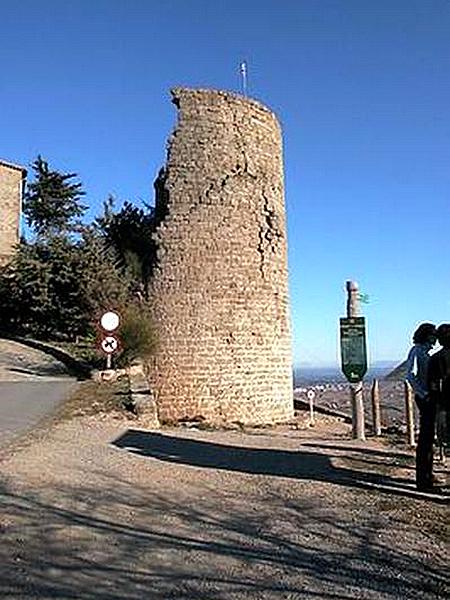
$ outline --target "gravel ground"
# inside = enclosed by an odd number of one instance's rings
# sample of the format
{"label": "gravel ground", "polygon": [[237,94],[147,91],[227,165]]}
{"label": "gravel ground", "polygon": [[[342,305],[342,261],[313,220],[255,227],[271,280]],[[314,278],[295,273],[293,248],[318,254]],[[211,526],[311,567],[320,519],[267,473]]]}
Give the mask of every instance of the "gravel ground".
{"label": "gravel ground", "polygon": [[291,426],[245,431],[211,431],[182,428],[147,431],[136,428],[136,422],[114,414],[80,417],[57,423],[12,448],[1,464],[0,563],[0,597],[7,599],[51,598],[89,600],[192,599],[216,600],[225,599],[431,599],[447,597],[448,487],[439,495],[421,495],[414,491],[411,452],[373,440],[363,444],[351,441],[347,424],[321,416],[315,428],[306,428],[301,418],[297,429]]}

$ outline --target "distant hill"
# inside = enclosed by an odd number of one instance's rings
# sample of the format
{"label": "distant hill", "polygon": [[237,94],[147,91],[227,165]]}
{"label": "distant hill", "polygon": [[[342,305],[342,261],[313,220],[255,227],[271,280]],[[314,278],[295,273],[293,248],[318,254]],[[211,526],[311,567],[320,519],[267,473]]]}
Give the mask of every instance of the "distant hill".
{"label": "distant hill", "polygon": [[[306,385],[311,385],[321,383],[346,383],[346,380],[340,368],[336,366],[318,367],[312,367],[305,364],[301,364],[294,367],[294,387]],[[374,379],[385,380],[387,375],[390,375],[396,363],[391,361],[379,361],[372,364],[364,378],[366,382]]]}
{"label": "distant hill", "polygon": [[404,380],[406,376],[407,372],[407,361],[405,360],[386,375],[384,378],[385,381],[397,381]]}

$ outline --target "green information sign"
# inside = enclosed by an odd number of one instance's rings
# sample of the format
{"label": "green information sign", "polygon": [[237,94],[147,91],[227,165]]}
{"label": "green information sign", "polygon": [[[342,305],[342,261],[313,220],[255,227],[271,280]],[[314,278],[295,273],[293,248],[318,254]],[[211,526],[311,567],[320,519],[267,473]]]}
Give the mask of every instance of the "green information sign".
{"label": "green information sign", "polygon": [[365,321],[364,317],[355,317],[351,318],[340,318],[340,325],[341,363],[343,372],[347,379],[351,383],[357,383],[361,381],[367,371],[367,359],[365,329]]}

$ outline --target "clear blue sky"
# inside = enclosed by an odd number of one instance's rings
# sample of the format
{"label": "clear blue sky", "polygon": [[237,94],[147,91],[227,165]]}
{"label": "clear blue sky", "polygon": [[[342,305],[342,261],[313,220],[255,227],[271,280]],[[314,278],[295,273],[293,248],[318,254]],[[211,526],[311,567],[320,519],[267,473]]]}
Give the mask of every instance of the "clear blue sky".
{"label": "clear blue sky", "polygon": [[109,192],[123,199],[152,199],[152,181],[164,159],[166,140],[176,121],[168,90],[176,84],[239,90],[239,62],[244,58],[248,61],[249,93],[277,112],[284,130],[290,276],[295,362],[334,363],[338,357],[337,321],[345,310],[345,280],[354,278],[371,298],[367,307],[370,360],[401,359],[407,350],[412,330],[421,320],[450,321],[450,1],[444,0],[126,0],[20,1],[0,0],[0,158],[28,165],[40,152],[57,168],[76,171],[84,183],[93,216]]}

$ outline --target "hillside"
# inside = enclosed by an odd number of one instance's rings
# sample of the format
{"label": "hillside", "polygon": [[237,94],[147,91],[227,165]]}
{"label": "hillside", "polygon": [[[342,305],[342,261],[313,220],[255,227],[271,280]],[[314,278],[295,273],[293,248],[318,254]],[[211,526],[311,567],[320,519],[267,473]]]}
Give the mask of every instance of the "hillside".
{"label": "hillside", "polygon": [[384,378],[385,381],[396,381],[405,379],[407,370],[406,367],[406,360],[405,360],[386,375]]}

